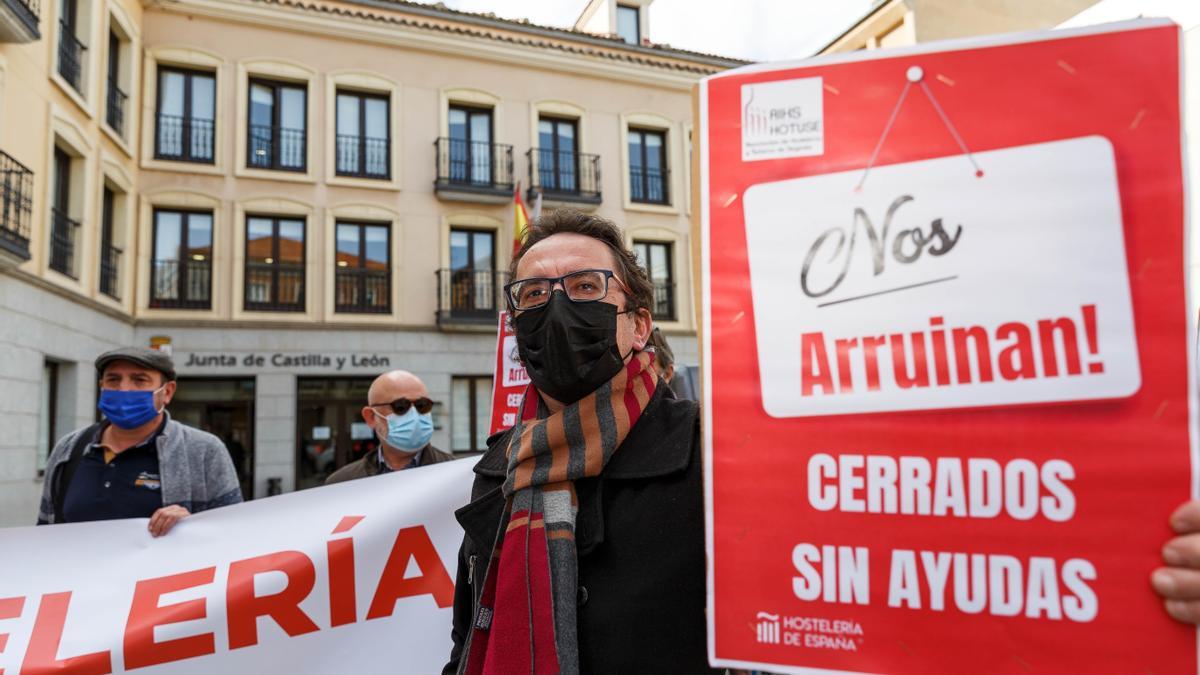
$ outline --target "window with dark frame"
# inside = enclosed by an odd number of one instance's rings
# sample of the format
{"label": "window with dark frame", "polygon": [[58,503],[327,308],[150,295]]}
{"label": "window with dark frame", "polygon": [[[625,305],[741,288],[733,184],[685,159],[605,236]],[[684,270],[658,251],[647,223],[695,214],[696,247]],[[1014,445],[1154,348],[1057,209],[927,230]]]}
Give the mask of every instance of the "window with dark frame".
{"label": "window with dark frame", "polygon": [[578,133],[578,120],[542,116],[539,120],[538,135],[538,158],[537,167],[540,186],[545,189],[562,192],[575,192],[579,190],[579,159],[577,143]]}
{"label": "window with dark frame", "polygon": [[654,292],[654,306],[650,309],[655,319],[664,320],[677,320],[674,298],[675,285],[673,278],[672,244],[668,242],[641,241],[635,240],[633,244],[634,252],[651,280]]}
{"label": "window with dark frame", "polygon": [[157,109],[155,144],[155,156],[158,159],[212,164],[214,159],[215,107],[215,75],[211,72],[160,66],[158,70]]}
{"label": "window with dark frame", "polygon": [[78,9],[77,0],[60,0],[59,7],[59,20],[60,28],[58,50],[58,73],[65,80],[79,93],[83,94],[82,79],[84,71],[83,61],[87,47],[79,40]]}
{"label": "window with dark frame", "polygon": [[49,456],[58,439],[57,419],[58,409],[58,388],[59,366],[57,362],[46,360],[43,364],[42,378],[40,385],[40,396],[38,437],[37,472],[39,476],[43,476]]}
{"label": "window with dark frame", "polygon": [[247,167],[252,168],[302,172],[306,171],[307,153],[307,85],[272,81],[256,78],[249,81],[247,151]]}
{"label": "window with dark frame", "polygon": [[492,376],[480,375],[478,376],[452,376],[451,409],[451,449],[455,452],[481,452],[487,449],[486,440],[490,432],[491,412]]}
{"label": "window with dark frame", "polygon": [[656,204],[669,204],[669,197],[667,186],[666,145],[666,132],[661,130],[630,128],[628,132],[628,146],[631,201]]}
{"label": "window with dark frame", "polygon": [[373,313],[386,314],[391,312],[391,227],[387,224],[338,221],[336,225],[335,282],[335,313]]}
{"label": "window with dark frame", "polygon": [[119,299],[119,270],[121,250],[114,245],[114,216],[116,193],[106,184],[103,189],[102,204],[100,263],[100,292],[114,299]]}
{"label": "window with dark frame", "polygon": [[617,7],[617,34],[624,41],[629,44],[637,45],[641,43],[640,34],[640,16],[638,7],[618,4]]}
{"label": "window with dark frame", "polygon": [[108,45],[107,100],[106,111],[106,121],[111,129],[117,132],[118,136],[125,136],[125,114],[128,97],[127,93],[120,89],[121,47],[121,40],[115,31],[110,30]]}
{"label": "window with dark frame", "polygon": [[493,183],[492,109],[486,108],[476,108],[457,105],[453,105],[448,110],[449,152],[449,182],[490,185]]}
{"label": "window with dark frame", "polygon": [[391,162],[389,97],[385,95],[338,90],[337,94],[336,173],[341,176],[381,179],[389,179]]}
{"label": "window with dark frame", "polygon": [[71,278],[76,278],[76,248],[80,223],[70,217],[70,206],[72,157],[62,148],[55,144],[53,156],[54,182],[51,211],[50,256],[49,264],[50,268]]}
{"label": "window with dark frame", "polygon": [[480,230],[452,228],[450,235],[450,309],[452,313],[466,313],[483,312],[493,316],[497,308],[498,291],[495,258],[495,232],[491,230]]}
{"label": "window with dark frame", "polygon": [[304,312],[305,305],[305,223],[303,219],[247,215],[246,226],[244,287],[244,309],[250,311]]}
{"label": "window with dark frame", "polygon": [[211,309],[213,213],[209,212],[157,209],[154,213],[154,223],[150,277],[151,288],[150,308]]}

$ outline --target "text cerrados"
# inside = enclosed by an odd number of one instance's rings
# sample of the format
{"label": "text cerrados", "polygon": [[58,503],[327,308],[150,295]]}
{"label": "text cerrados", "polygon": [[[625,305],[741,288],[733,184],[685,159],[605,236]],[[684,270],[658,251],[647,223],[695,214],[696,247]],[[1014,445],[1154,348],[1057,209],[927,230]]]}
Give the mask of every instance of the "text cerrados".
{"label": "text cerrados", "polygon": [[933,460],[924,457],[845,454],[836,457],[820,452],[809,459],[807,470],[809,505],[820,511],[984,518],[993,518],[1005,514],[1016,520],[1029,520],[1040,514],[1054,522],[1068,521],[1075,514],[1076,500],[1069,484],[1075,477],[1074,467],[1065,460],[1051,459],[1039,465],[1028,459],[1013,459],[1003,464],[991,458],[940,457]]}

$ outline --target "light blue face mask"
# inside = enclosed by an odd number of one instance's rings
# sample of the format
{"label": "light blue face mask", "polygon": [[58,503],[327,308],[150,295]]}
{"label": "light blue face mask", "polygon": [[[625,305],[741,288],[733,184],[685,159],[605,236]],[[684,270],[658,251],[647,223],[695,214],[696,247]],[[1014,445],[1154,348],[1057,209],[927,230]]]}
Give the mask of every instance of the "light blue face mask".
{"label": "light blue face mask", "polygon": [[409,453],[414,453],[425,447],[429,442],[432,436],[434,427],[431,413],[419,414],[415,407],[411,407],[404,415],[395,414],[384,416],[375,411],[376,416],[382,417],[387,421],[388,429],[386,439],[388,445],[398,450]]}

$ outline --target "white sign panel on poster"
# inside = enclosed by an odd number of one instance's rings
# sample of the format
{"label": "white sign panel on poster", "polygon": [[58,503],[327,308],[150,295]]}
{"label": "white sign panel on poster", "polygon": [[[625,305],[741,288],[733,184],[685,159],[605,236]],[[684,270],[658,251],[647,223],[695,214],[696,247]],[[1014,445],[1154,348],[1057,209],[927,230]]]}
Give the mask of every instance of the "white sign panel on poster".
{"label": "white sign panel on poster", "polygon": [[975,156],[986,175],[978,177],[963,157],[940,158],[860,170],[753,185],[745,194],[746,227],[759,355],[769,355],[773,367],[762,369],[763,406],[772,417],[786,417],[1115,398],[1133,395],[1141,385],[1128,275],[1109,272],[1125,268],[1125,244],[1112,144],[1102,137],[1086,137],[980,153]]}

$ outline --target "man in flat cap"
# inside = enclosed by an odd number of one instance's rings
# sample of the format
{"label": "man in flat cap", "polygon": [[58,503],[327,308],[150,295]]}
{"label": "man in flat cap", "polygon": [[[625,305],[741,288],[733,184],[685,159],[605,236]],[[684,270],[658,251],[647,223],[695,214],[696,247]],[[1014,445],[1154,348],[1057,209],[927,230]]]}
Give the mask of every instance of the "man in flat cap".
{"label": "man in flat cap", "polygon": [[153,536],[162,536],[189,514],[243,501],[233,462],[219,438],[172,420],[166,410],[177,388],[176,375],[172,359],[163,352],[130,346],[101,354],[95,362],[100,384],[99,408],[105,420],[60,438],[48,460],[38,525],[129,518],[149,518],[148,529]]}

